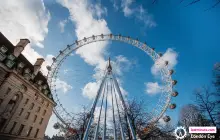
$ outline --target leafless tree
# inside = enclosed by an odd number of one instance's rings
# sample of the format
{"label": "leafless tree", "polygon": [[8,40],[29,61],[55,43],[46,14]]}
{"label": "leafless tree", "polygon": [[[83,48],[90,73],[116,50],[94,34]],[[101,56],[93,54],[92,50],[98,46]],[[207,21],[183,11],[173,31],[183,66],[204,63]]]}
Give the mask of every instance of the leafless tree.
{"label": "leafless tree", "polygon": [[[220,63],[216,63],[214,66],[214,70],[213,73],[214,75],[214,79],[213,83],[215,87],[217,92],[216,91],[216,95],[220,97]],[[218,100],[220,100],[219,97]]]}
{"label": "leafless tree", "polygon": [[[134,98],[134,99],[128,101],[128,109],[127,111],[129,115],[129,117],[131,121],[132,126],[135,132],[138,133],[142,130],[143,127],[147,125],[147,113],[145,104],[143,100],[139,101],[138,100]],[[124,112],[122,112],[121,116],[125,117],[123,118],[123,122],[125,130],[126,137],[128,137],[129,139],[133,139],[132,138],[129,128],[128,123],[125,121],[127,120],[126,116]]]}
{"label": "leafless tree", "polygon": [[210,123],[202,113],[196,105],[190,104],[186,104],[188,105],[183,106],[180,111],[179,118],[179,125],[185,126],[185,128],[189,128],[189,126],[206,126],[210,124]]}
{"label": "leafless tree", "polygon": [[[149,114],[147,112],[147,105],[145,101],[143,100],[138,101],[137,99],[133,99],[128,101],[128,111],[129,117],[131,121],[132,126],[134,130],[141,140],[142,139],[161,139],[165,140],[165,139],[169,140],[176,139],[170,134],[173,133],[174,127],[169,124],[170,123],[164,124],[159,123],[149,129],[151,130],[147,132],[145,131],[146,129],[149,125],[148,123],[149,121],[148,119],[150,118]],[[122,116],[124,116],[123,122],[124,124],[125,132],[126,136],[128,139],[132,139],[131,133],[130,132],[129,127],[125,120],[126,120],[126,117],[122,111]]]}
{"label": "leafless tree", "polygon": [[196,102],[197,105],[199,110],[203,113],[208,116],[212,124],[212,125],[217,126],[217,115],[216,113],[220,110],[217,110],[217,108],[214,97],[213,96],[213,92],[210,91],[210,89],[204,86],[203,88],[195,90]]}
{"label": "leafless tree", "polygon": [[149,129],[151,130],[147,132],[149,133],[144,133],[143,131],[141,136],[140,134],[140,138],[143,139],[150,139],[155,140],[153,139],[162,140],[173,140],[177,139],[173,136],[174,128],[176,128],[169,123],[165,123],[163,124],[157,123],[157,124]]}
{"label": "leafless tree", "polygon": [[[183,106],[180,111],[178,125],[180,126],[184,126],[187,131],[188,133],[189,131],[189,127],[192,126],[210,126],[212,124],[206,117],[199,109],[199,107],[193,104],[188,104],[184,106]],[[189,135],[186,135],[188,136],[184,139],[191,139]]]}
{"label": "leafless tree", "polygon": [[213,94],[215,98],[215,101],[214,102],[216,107],[215,114],[213,115],[217,116],[217,121],[216,119],[217,123],[216,121],[218,127],[220,127],[220,63],[216,63],[214,67],[214,72],[213,70],[214,78],[213,84],[216,89],[216,90]]}
{"label": "leafless tree", "polygon": [[[215,0],[215,2],[208,8],[203,11],[207,11],[213,9],[211,8],[215,8],[220,4],[220,0]],[[187,7],[198,3],[202,1],[200,0],[191,0],[189,3],[187,0],[188,4],[185,6]],[[152,4],[154,4],[158,2],[160,0],[152,0]],[[186,0],[179,0],[179,2],[180,4],[186,1]]]}
{"label": "leafless tree", "polygon": [[[84,135],[87,125],[87,124],[89,117],[89,112],[88,107],[84,106],[83,106],[81,111],[75,114],[74,118],[75,118],[73,123],[73,127],[76,131],[75,137],[78,139],[82,139]],[[89,133],[89,137],[91,137],[91,133]],[[94,125],[91,127],[94,128]],[[90,130],[93,131],[93,129]]]}

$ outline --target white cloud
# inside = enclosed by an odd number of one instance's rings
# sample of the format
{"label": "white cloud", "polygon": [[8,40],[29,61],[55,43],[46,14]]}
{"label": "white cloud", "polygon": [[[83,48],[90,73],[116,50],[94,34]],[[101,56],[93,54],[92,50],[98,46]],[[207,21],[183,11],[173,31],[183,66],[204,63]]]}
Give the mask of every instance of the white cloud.
{"label": "white cloud", "polygon": [[121,7],[123,8],[124,16],[129,17],[127,16],[131,16],[134,12],[134,9],[132,9],[130,8],[131,4],[135,1],[131,0],[122,0],[121,3]]}
{"label": "white cloud", "polygon": [[41,55],[32,48],[32,45],[35,45],[41,48],[45,47],[41,44],[48,32],[48,23],[50,19],[50,14],[45,8],[43,1],[35,0],[31,1],[27,0],[20,1],[12,0],[8,0],[6,1],[1,1],[0,6],[0,29],[3,34],[15,45],[17,44],[21,37],[22,38],[27,38],[32,42],[26,46],[24,51],[21,53],[33,64],[34,64],[37,58],[44,57]]}
{"label": "white cloud", "polygon": [[90,99],[94,99],[96,95],[100,84],[97,82],[89,82],[89,84],[88,82],[82,90],[82,92],[83,96],[88,97]]}
{"label": "white cloud", "polygon": [[[84,96],[89,98],[90,99],[94,99],[97,93],[101,81],[100,81],[103,77],[104,72],[105,68],[104,70],[105,67],[101,68],[95,69],[95,75],[94,73],[93,77],[96,81],[95,82],[91,82],[87,83],[83,89],[82,90]],[[123,72],[128,71],[130,67],[132,64],[127,58],[121,55],[116,57],[116,62],[112,61],[111,62],[114,72],[115,75],[117,76],[121,76]],[[127,96],[128,92],[124,89],[122,87],[122,82],[121,80],[117,78],[118,83],[121,91],[124,96]],[[105,65],[109,62],[105,61]]]}
{"label": "white cloud", "polygon": [[145,25],[146,26],[150,28],[152,27],[156,27],[157,25],[153,18],[153,15],[149,13],[148,12],[147,10],[142,7],[142,5],[140,5],[137,9],[136,15],[135,15],[138,20],[142,21]]}
{"label": "white cloud", "polygon": [[55,85],[56,83],[56,89],[58,90],[60,90],[64,93],[68,93],[67,92],[72,89],[72,86],[67,84],[66,82],[59,79],[57,79]]}
{"label": "white cloud", "polygon": [[122,72],[126,72],[130,70],[131,66],[135,64],[136,63],[134,63],[129,60],[124,56],[123,55],[120,55],[116,56],[116,58],[115,62],[113,61],[112,60],[112,65],[114,69],[113,69],[115,74],[119,75],[120,76],[124,73]]}
{"label": "white cloud", "polygon": [[[112,109],[108,107],[107,110],[106,115],[107,113],[106,118],[106,124],[109,129],[113,124],[112,123],[112,116],[113,112],[112,114]],[[105,104],[103,103],[104,106],[103,107],[101,112],[100,121],[100,127],[102,127],[104,123],[105,108]],[[98,119],[101,107],[96,107],[94,114],[94,122],[96,122],[97,124],[98,120]]]}
{"label": "white cloud", "polygon": [[[88,1],[84,0],[76,1],[78,0],[67,0],[63,1],[59,0],[58,1],[60,4],[68,9],[70,13],[70,17],[71,21],[75,24],[76,29],[75,30],[77,38],[80,39],[90,36],[100,34],[108,34],[110,33],[110,29],[109,29],[105,20],[101,18],[102,19],[96,19],[94,13],[102,13],[99,8],[91,10]],[[85,61],[86,62],[91,65],[101,67],[106,64],[105,63],[104,56],[106,50],[107,42],[97,42],[99,43],[91,44],[87,45],[81,48],[76,51],[76,54],[79,54]],[[99,16],[102,14],[97,14],[95,15]]]}
{"label": "white cloud", "polygon": [[[14,0],[8,0],[6,1],[1,1],[0,6],[0,29],[3,34],[15,45],[19,40],[21,38],[27,38],[29,39],[31,43],[27,45],[22,53],[32,64],[34,64],[37,58],[43,58],[43,56],[38,53],[32,46],[35,45],[41,48],[43,48],[44,47],[42,43],[48,32],[48,23],[50,19],[50,14],[46,9],[42,0],[31,0],[33,1],[27,0],[20,1]],[[41,69],[44,75],[47,75],[47,71],[46,66],[52,64],[52,59],[53,55],[49,54],[46,57]],[[59,80],[60,85],[58,85],[59,89],[61,89],[65,92],[70,89],[70,87],[66,82],[62,81]]]}
{"label": "white cloud", "polygon": [[66,74],[71,70],[68,69],[64,69],[63,72],[65,74]]}
{"label": "white cloud", "polygon": [[[91,10],[91,7],[95,7],[94,5],[92,6],[86,1],[84,0],[79,1],[75,0],[67,0],[63,1],[59,0],[58,1],[60,4],[68,9],[70,13],[70,20],[75,24],[76,30],[75,28],[76,35],[78,39],[82,39],[82,38],[94,35],[102,34],[109,34],[110,30],[107,25],[106,21],[102,18],[102,15],[105,15],[105,9],[100,10],[101,6],[95,8]],[[100,85],[100,81],[103,77],[102,78],[103,71],[104,71],[107,64],[107,60],[105,59],[107,54],[106,50],[107,48],[108,42],[98,42],[96,43],[87,45],[81,48],[76,51],[76,54],[80,55],[84,60],[84,61],[90,65],[95,67],[94,69],[95,73],[93,75],[94,82],[90,82],[85,85],[82,89],[82,92],[83,96],[89,99],[94,99],[97,93],[98,89]],[[112,61],[112,65],[115,70],[116,68],[116,73],[114,74],[121,75],[123,71],[120,69],[126,65],[126,68],[122,70],[128,70],[131,64],[127,58],[121,55],[121,56],[116,57],[116,62]],[[117,79],[120,86],[121,91],[126,100],[127,91],[122,88],[122,82],[118,79]],[[97,120],[97,118],[100,107],[97,107],[95,113],[95,120]],[[112,102],[109,94],[108,99],[108,105]],[[108,114],[110,114],[112,110],[108,109]],[[108,120],[110,120],[109,116],[107,120],[107,121],[109,125],[110,124]]]}
{"label": "white cloud", "polygon": [[118,2],[118,0],[110,0],[113,4],[114,9],[117,10],[119,9]]}
{"label": "white cloud", "polygon": [[50,137],[51,137],[55,134],[59,133],[59,130],[58,129],[54,129],[54,127],[53,127],[56,122],[57,124],[57,119],[55,115],[56,114],[52,114],[52,115],[48,123],[47,130],[46,128],[45,134],[49,136]]}
{"label": "white cloud", "polygon": [[[73,88],[73,87],[66,82],[62,80],[58,79],[57,78],[55,85],[56,83],[56,90],[58,91],[62,91],[60,92],[66,93]],[[50,66],[52,63],[53,62],[52,59],[54,56],[50,54],[46,56],[45,61],[42,65],[42,66],[41,70],[44,75],[47,75],[48,71],[46,67],[48,65]]]}
{"label": "white cloud", "polygon": [[154,82],[147,82],[149,83],[145,83],[146,89],[145,91],[146,93],[151,95],[156,94],[161,92],[161,88],[157,82],[153,83]]}
{"label": "white cloud", "polygon": [[58,25],[59,25],[61,33],[63,33],[65,31],[65,27],[68,21],[67,19],[65,20],[60,21]]}
{"label": "white cloud", "polygon": [[[1,32],[14,44],[18,42],[20,38],[28,38],[31,42],[31,44],[36,45],[42,48],[43,46],[42,42],[47,34],[48,32],[48,28],[47,26],[50,19],[50,14],[46,9],[42,0],[31,0],[33,1],[27,0],[20,1],[14,0],[8,0],[6,1],[1,1],[0,6],[0,20],[1,18],[0,26]],[[33,49],[31,52],[35,53],[34,52]]]}
{"label": "white cloud", "polygon": [[166,52],[164,53],[162,57],[157,60],[153,66],[152,65],[151,71],[153,75],[158,75],[161,68],[163,68],[165,65],[165,61],[168,61],[168,68],[170,69],[174,68],[178,61],[177,60],[178,55],[177,52],[176,53],[173,49],[169,48],[168,48]]}
{"label": "white cloud", "polygon": [[[135,0],[120,0],[121,4],[122,13],[123,12],[125,17],[133,17],[137,20],[144,23],[145,26],[150,28],[152,27],[156,27],[157,25],[155,21],[154,20],[153,15],[148,12],[147,9],[144,9],[143,6],[136,3],[135,4]],[[119,8],[118,4],[119,0],[111,0],[112,4],[113,2],[113,6],[117,11]]]}
{"label": "white cloud", "polygon": [[[159,58],[151,68],[151,71],[154,76],[158,76],[160,74],[160,70],[164,67],[165,67],[165,61],[168,61],[168,67],[169,69],[173,69],[177,63],[178,62],[177,60],[178,54],[173,49],[169,48],[168,48],[166,52],[165,52],[161,58]],[[147,82],[149,83],[145,83],[146,88],[145,91],[148,94],[155,94],[160,93],[163,88],[163,86],[160,86],[157,82],[153,83],[154,82]]]}
{"label": "white cloud", "polygon": [[[67,8],[69,10],[70,16],[70,20],[74,23],[76,28],[75,30],[77,38],[80,39],[90,36],[100,34],[108,34],[110,33],[110,29],[109,29],[105,20],[100,17],[107,12],[106,11],[106,10],[101,8],[101,6],[99,3],[93,5],[89,3],[85,0],[78,1],[76,0],[64,0],[66,1],[57,0],[62,6]],[[87,45],[81,48],[76,51],[76,54],[80,55],[84,60],[84,61],[90,65],[95,66],[95,73],[93,77],[97,77],[98,79],[98,73],[104,69],[105,69],[106,63],[104,57],[106,50],[106,49],[108,42],[98,42],[96,43]],[[82,89],[83,95],[88,97],[90,99],[94,97],[94,94],[96,94],[99,86],[98,81],[94,82],[91,82],[86,84],[84,88]],[[98,17],[98,19],[95,18]]]}
{"label": "white cloud", "polygon": [[100,4],[100,0],[98,3],[91,5],[90,4],[90,9],[95,17],[102,18],[103,15],[107,15],[107,8],[106,7],[102,7],[101,2]]}
{"label": "white cloud", "polygon": [[47,66],[49,65],[49,67],[52,63],[52,59],[54,56],[50,54],[48,54],[45,59],[44,63],[42,64],[41,71],[44,75],[47,75],[48,73],[48,71],[46,67]]}

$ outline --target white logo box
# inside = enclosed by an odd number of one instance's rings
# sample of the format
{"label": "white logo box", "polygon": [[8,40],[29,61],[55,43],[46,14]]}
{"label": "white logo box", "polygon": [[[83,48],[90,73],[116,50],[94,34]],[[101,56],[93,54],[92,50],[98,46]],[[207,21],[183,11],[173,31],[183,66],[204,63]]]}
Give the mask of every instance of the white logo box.
{"label": "white logo box", "polygon": [[202,127],[189,127],[189,133],[217,133],[217,131],[216,127],[204,126],[200,126]]}

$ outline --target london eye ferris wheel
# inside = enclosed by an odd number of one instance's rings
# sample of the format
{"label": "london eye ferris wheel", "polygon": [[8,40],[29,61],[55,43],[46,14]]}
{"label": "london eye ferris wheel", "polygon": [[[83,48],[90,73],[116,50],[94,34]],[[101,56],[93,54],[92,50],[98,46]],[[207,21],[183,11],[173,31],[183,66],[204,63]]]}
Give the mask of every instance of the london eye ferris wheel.
{"label": "london eye ferris wheel", "polygon": [[[108,34],[106,35],[103,34],[99,35],[94,35],[89,37],[85,37],[81,40],[77,40],[72,44],[68,45],[65,49],[61,50],[57,56],[52,58],[53,62],[51,66],[47,66],[48,72],[47,79],[54,99],[57,104],[53,111],[60,122],[53,127],[62,129],[65,133],[72,134],[71,130],[74,127],[72,123],[74,117],[73,113],[68,112],[66,108],[61,101],[57,92],[57,79],[60,68],[65,61],[67,57],[71,56],[71,53],[84,46],[90,44],[98,42],[109,41],[116,41],[125,43],[133,46],[143,51],[152,59],[154,63],[158,62],[163,55],[162,53],[157,53],[154,48],[149,47],[147,44],[142,42],[137,39],[134,39],[129,36],[118,35]],[[113,135],[116,140],[116,132],[119,128],[121,138],[125,140],[122,124],[118,129],[115,125],[115,120],[118,118],[120,125],[120,109],[117,105],[121,105],[127,117],[126,122],[128,123],[133,139],[137,138],[136,134],[133,129],[129,118],[129,113],[127,110],[129,107],[125,102],[124,98],[121,92],[117,79],[116,75],[114,73],[114,68],[111,64],[110,59],[100,81],[99,89],[98,87],[97,93],[90,110],[88,115],[88,119],[83,139],[87,140],[89,131],[91,129],[91,125],[94,121],[94,112],[97,106],[97,104],[100,100],[101,107],[104,111],[104,124],[102,132],[104,138],[106,135],[106,110],[108,100],[107,99],[107,94],[111,95],[112,108],[113,114],[112,118],[113,120]],[[171,118],[165,114],[167,109],[173,109],[176,107],[176,103],[172,103],[172,98],[177,96],[178,92],[174,90],[174,85],[176,85],[177,81],[172,79],[172,75],[174,72],[174,70],[168,68],[169,62],[165,60],[162,60],[162,66],[160,69],[160,75],[162,80],[163,86],[162,93],[159,98],[156,105],[150,110],[148,119],[147,117],[148,129],[155,124],[162,118],[165,122],[169,122]],[[94,134],[94,139],[96,139],[100,128],[99,124],[100,120],[101,111],[100,111]]]}

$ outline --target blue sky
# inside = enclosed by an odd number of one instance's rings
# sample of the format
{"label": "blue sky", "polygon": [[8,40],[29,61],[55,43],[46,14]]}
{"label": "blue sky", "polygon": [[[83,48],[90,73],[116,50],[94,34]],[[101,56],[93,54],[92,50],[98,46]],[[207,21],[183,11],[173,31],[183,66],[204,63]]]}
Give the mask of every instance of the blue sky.
{"label": "blue sky", "polygon": [[[178,1],[160,1],[156,4],[152,4],[151,1],[111,0],[112,1],[91,0],[78,2],[74,0],[57,1],[49,0],[32,2],[26,1],[19,6],[26,10],[19,9],[12,1],[5,2],[5,9],[10,9],[14,6],[18,9],[17,13],[10,11],[4,13],[0,13],[0,19],[7,19],[11,24],[4,22],[0,25],[1,30],[14,44],[20,38],[26,37],[30,39],[32,43],[25,49],[24,55],[33,63],[38,56],[44,57],[46,61],[43,67],[50,63],[52,56],[56,56],[58,52],[76,40],[94,34],[108,33],[119,34],[136,38],[144,42],[146,41],[149,46],[156,48],[156,52],[167,52],[168,48],[172,49],[172,54],[178,57],[170,57],[172,62],[177,61],[172,67],[176,70],[173,78],[179,81],[175,88],[180,95],[171,101],[177,104],[176,110],[168,110],[167,114],[172,116],[173,120],[177,120],[179,109],[185,104],[193,102],[193,90],[204,85],[210,85],[212,78],[212,69],[214,64],[220,60],[220,37],[220,17],[220,10],[219,6],[209,11],[203,11],[212,5],[214,1],[206,0],[202,1],[194,5],[186,7],[190,0],[186,0],[180,4]],[[160,82],[160,78],[152,73],[151,69],[154,64],[150,57],[138,49],[126,44],[117,42],[105,42],[91,45],[90,49],[85,48],[71,56],[65,61],[59,73],[60,85],[58,91],[63,105],[69,110],[80,110],[82,105],[91,105],[92,101],[88,94],[82,92],[86,85],[91,89],[83,92],[94,91],[97,87],[97,79],[93,77],[93,74],[101,72],[96,69],[103,68],[105,60],[111,57],[114,62],[122,62],[116,67],[119,71],[118,76],[121,82],[121,86],[127,93],[127,98],[137,98],[152,102],[151,106],[156,104],[160,93],[155,93],[151,96],[147,91],[145,83],[152,82]],[[52,126],[56,120],[53,115],[47,130],[47,134],[51,135],[55,133]],[[20,19],[15,16],[19,11],[22,15]],[[26,19],[32,20],[36,22],[31,22]],[[44,67],[41,71],[45,71]]]}

